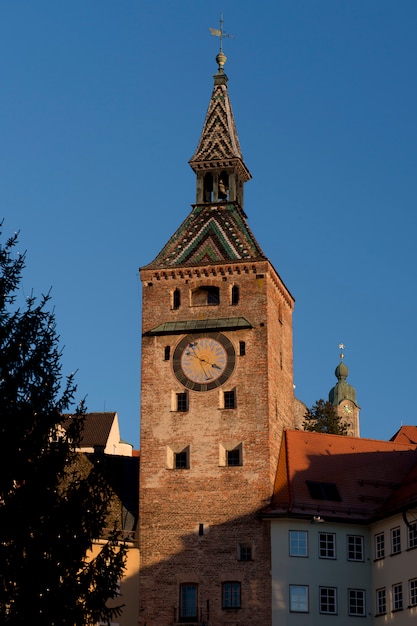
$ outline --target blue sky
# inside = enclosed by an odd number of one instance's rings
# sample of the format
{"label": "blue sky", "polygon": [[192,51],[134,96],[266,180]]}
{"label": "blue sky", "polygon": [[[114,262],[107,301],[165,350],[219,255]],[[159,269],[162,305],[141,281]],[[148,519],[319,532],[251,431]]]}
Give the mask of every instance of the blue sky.
{"label": "blue sky", "polygon": [[5,0],[0,7],[0,210],[5,235],[20,229],[20,249],[28,252],[21,294],[51,292],[63,349],[62,374],[77,370],[78,398],[86,396],[89,411],[118,410],[123,438],[139,446],[140,287],[137,269],[153,259],[190,210],[195,198],[194,175],[188,164],[198,141],[211,93],[218,43],[207,28],[218,27],[220,11],[224,12],[225,30],[236,38],[224,40],[230,94],[243,154],[253,178],[245,187],[245,208],[252,231],[296,299],[294,318],[294,371],[297,396],[310,406],[334,385],[339,342],[346,344],[345,357],[361,408],[361,436],[388,439],[402,424],[416,424],[415,392],[417,375],[415,322],[417,318],[416,209],[417,187],[417,2],[413,0],[238,0],[176,0],[37,0]]}

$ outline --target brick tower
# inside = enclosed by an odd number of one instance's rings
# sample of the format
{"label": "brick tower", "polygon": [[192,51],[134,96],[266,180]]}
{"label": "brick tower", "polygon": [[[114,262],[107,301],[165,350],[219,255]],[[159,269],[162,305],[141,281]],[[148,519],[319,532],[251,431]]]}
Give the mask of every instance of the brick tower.
{"label": "brick tower", "polygon": [[226,58],[222,51],[215,57],[219,67],[214,77],[214,87],[199,144],[190,164],[196,175],[196,202],[188,216],[152,263],[140,269],[143,292],[141,407],[140,534],[141,567],[140,578],[140,625],[161,626],[176,624],[263,626],[271,625],[271,597],[269,529],[257,513],[271,498],[282,429],[293,425],[292,297],[249,229],[243,206],[244,185],[251,177],[242,156],[229,99],[224,65]]}

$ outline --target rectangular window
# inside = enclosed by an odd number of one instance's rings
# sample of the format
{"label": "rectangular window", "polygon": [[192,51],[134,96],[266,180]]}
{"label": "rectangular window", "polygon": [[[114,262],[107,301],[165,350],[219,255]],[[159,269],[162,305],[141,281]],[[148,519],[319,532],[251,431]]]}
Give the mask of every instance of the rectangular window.
{"label": "rectangular window", "polygon": [[236,408],[236,394],[235,390],[230,390],[232,391],[225,391],[224,394],[224,409],[232,409]]}
{"label": "rectangular window", "polygon": [[386,590],[385,588],[381,588],[376,591],[376,614],[379,615],[386,614]]}
{"label": "rectangular window", "polygon": [[375,535],[375,559],[381,559],[385,557],[385,541],[384,534],[383,532]]}
{"label": "rectangular window", "polygon": [[308,557],[308,536],[307,531],[289,531],[289,552],[290,556],[297,557]]}
{"label": "rectangular window", "polygon": [[178,452],[174,453],[174,468],[177,469],[188,469],[189,467],[189,452],[188,448]]}
{"label": "rectangular window", "polygon": [[319,558],[336,559],[335,542],[335,533],[319,533]]}
{"label": "rectangular window", "polygon": [[392,586],[392,609],[393,611],[397,611],[403,609],[403,596],[402,583],[397,583]]}
{"label": "rectangular window", "polygon": [[290,597],[290,612],[308,612],[309,608],[308,603],[308,586],[302,585],[290,585],[289,589]]}
{"label": "rectangular window", "polygon": [[238,466],[242,465],[241,456],[241,446],[239,446],[235,448],[230,450],[226,450],[226,465],[229,466]]}
{"label": "rectangular window", "polygon": [[197,620],[197,585],[188,583],[186,584],[180,584],[180,613],[179,617],[181,622],[192,621]]}
{"label": "rectangular window", "polygon": [[417,522],[413,522],[408,528],[408,547],[409,549],[416,548],[417,546]]}
{"label": "rectangular window", "polygon": [[353,535],[347,535],[348,549],[348,560],[353,561],[364,561],[364,540],[363,536]]}
{"label": "rectangular window", "polygon": [[361,589],[348,589],[348,609],[349,615],[356,616],[365,616],[365,591]]}
{"label": "rectangular window", "polygon": [[241,583],[234,581],[232,582],[224,582],[222,585],[222,609],[233,608],[241,608]]}
{"label": "rectangular window", "polygon": [[320,613],[325,614],[337,614],[337,593],[336,588],[330,587],[320,587]]}
{"label": "rectangular window", "polygon": [[417,578],[409,580],[409,605],[412,606],[417,606]]}
{"label": "rectangular window", "polygon": [[246,346],[245,341],[239,341],[239,355],[241,356],[245,356],[246,354]]}
{"label": "rectangular window", "polygon": [[187,392],[176,393],[177,405],[176,410],[179,412],[184,412],[188,411],[188,396]]}
{"label": "rectangular window", "polygon": [[242,561],[251,561],[252,559],[252,548],[251,544],[247,543],[240,543],[238,546],[238,559]]}
{"label": "rectangular window", "polygon": [[396,528],[391,529],[390,533],[391,535],[391,553],[392,555],[401,553],[401,534],[400,527],[396,527]]}
{"label": "rectangular window", "polygon": [[164,360],[166,361],[170,360],[170,346],[165,346],[164,351]]}

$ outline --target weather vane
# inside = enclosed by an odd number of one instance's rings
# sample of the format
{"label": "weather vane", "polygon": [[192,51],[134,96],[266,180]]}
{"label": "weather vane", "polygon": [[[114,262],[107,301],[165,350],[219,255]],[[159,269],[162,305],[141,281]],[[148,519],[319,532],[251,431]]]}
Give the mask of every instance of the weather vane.
{"label": "weather vane", "polygon": [[223,14],[221,14],[220,17],[220,29],[217,29],[209,28],[210,31],[213,36],[219,37],[220,41],[220,53],[223,53],[222,46],[222,44],[223,38],[227,37],[230,38],[234,38],[233,35],[227,34],[224,32],[223,27],[224,22],[223,19]]}
{"label": "weather vane", "polygon": [[342,343],[340,343],[339,346],[339,350],[341,351],[340,354],[340,360],[343,361],[344,357],[344,355],[343,350],[345,349],[345,345]]}

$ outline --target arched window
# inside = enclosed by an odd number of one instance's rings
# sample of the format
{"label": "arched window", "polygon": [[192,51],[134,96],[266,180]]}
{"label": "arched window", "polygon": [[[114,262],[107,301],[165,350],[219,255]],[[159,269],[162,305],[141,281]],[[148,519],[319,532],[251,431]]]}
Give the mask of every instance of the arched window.
{"label": "arched window", "polygon": [[237,285],[233,285],[232,287],[231,294],[231,304],[233,305],[237,305],[239,301],[239,288]]}
{"label": "arched window", "polygon": [[181,302],[181,294],[179,289],[177,288],[176,288],[173,293],[173,309],[179,309]]}
{"label": "arched window", "polygon": [[206,173],[204,177],[204,202],[208,202],[208,203],[212,202],[213,182],[213,177],[210,173]]}
{"label": "arched window", "polygon": [[228,174],[224,171],[222,171],[219,177],[218,184],[218,199],[222,201],[223,200],[224,201],[228,199],[229,187],[229,179]]}

